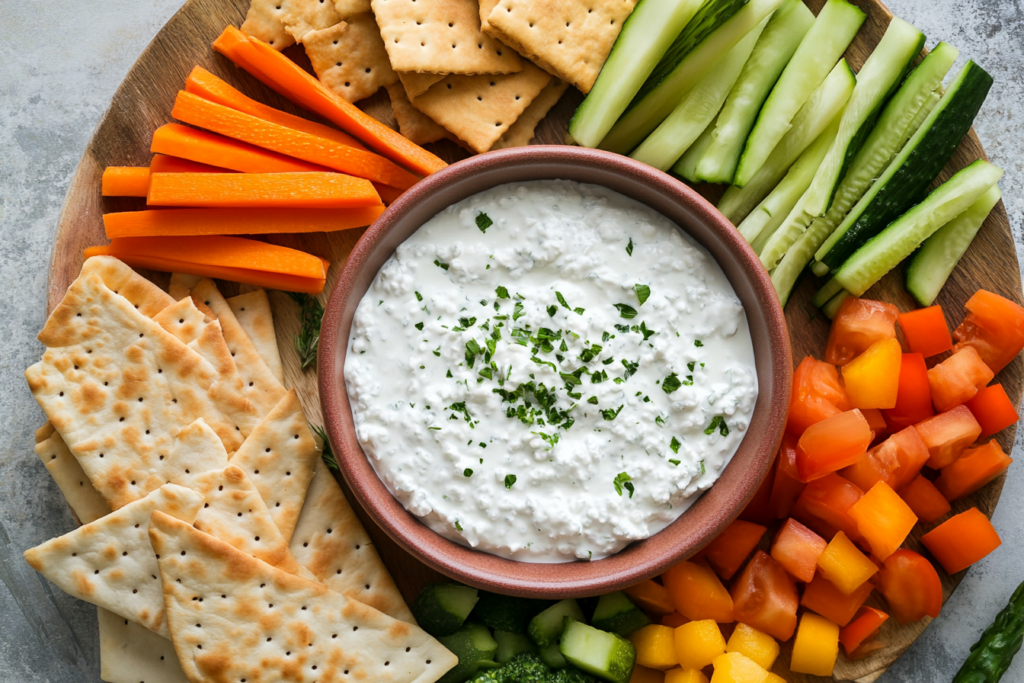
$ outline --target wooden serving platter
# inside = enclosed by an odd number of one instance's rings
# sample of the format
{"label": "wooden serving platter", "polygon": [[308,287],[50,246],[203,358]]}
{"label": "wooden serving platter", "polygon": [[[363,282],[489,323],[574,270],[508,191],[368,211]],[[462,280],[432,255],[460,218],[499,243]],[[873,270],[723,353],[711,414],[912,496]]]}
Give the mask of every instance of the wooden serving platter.
{"label": "wooden serving platter", "polygon": [[[73,179],[59,221],[49,275],[47,306],[52,311],[81,269],[84,247],[106,243],[101,218],[104,212],[141,208],[145,200],[100,197],[100,176],[107,165],[149,165],[151,132],[168,121],[175,96],[193,67],[200,64],[264,103],[310,117],[213,52],[210,45],[227,24],[240,25],[250,0],[189,0],[152,41],[121,84],[86,150]],[[1017,260],[1005,208],[1000,201],[937,300],[945,309],[951,329],[961,321],[964,302],[979,288],[989,289],[1024,304]],[[270,292],[279,342],[285,366],[286,384],[297,388],[311,423],[322,423],[314,370],[301,371],[292,341],[299,327],[297,307],[286,294]],[[850,663],[841,653],[831,680],[873,682],[913,643],[931,620],[927,619],[903,627],[889,619],[882,632],[889,645],[867,658]],[[818,284],[808,275],[792,295],[786,313],[796,363],[806,355],[822,356],[827,338],[828,322],[808,303]],[[357,511],[404,595],[411,600],[425,583],[441,577],[401,550],[356,506]],[[271,241],[307,250],[332,260],[328,285],[332,284],[363,230],[352,230],[339,233],[274,237]],[[892,15],[879,0],[854,0],[869,16],[845,58],[858,70],[882,35]],[[570,117],[583,96],[572,88],[538,128],[535,144],[562,144]],[[894,303],[902,310],[912,310],[916,305],[902,287],[903,275],[897,270],[878,284],[865,296]],[[1003,486],[1003,477],[953,505],[953,514],[975,505],[991,517]],[[980,141],[972,129],[941,176],[942,181],[973,160],[985,157]],[[1017,406],[1024,389],[1024,361],[1019,356],[996,377]],[[359,104],[377,117],[394,122],[384,90]],[[785,645],[774,671],[791,682],[830,680],[788,672],[789,648]],[[447,141],[431,146],[441,157],[454,162],[468,155],[463,149]],[[964,577],[965,571],[949,577],[938,567],[946,600]],[[996,437],[1005,450],[1012,448],[1015,426]],[[286,54],[309,68],[301,48],[291,47]],[[714,202],[723,188],[710,186],[697,188]],[[220,283],[227,297],[238,292],[238,284]],[[167,284],[167,274],[145,273],[159,284]],[[923,553],[917,531],[907,544]],[[805,0],[817,13],[825,0]],[[868,603],[886,607],[876,593]]]}

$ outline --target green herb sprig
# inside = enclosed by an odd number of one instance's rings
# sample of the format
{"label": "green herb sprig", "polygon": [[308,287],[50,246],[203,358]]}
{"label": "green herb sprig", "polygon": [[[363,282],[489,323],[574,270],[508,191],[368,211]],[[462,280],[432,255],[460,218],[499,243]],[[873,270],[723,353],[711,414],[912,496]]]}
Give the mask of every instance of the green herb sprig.
{"label": "green herb sprig", "polygon": [[300,331],[294,338],[295,347],[299,355],[300,367],[305,369],[316,362],[324,308],[320,301],[316,298],[304,293],[287,292],[289,296],[300,306]]}

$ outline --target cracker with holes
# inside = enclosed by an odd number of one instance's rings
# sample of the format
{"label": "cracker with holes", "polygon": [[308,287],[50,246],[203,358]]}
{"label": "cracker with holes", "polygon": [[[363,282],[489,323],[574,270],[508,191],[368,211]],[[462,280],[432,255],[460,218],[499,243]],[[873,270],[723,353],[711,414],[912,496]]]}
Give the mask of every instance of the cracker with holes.
{"label": "cracker with holes", "polygon": [[445,79],[446,74],[438,74],[407,72],[397,74],[404,88],[408,98],[414,99],[426,92],[435,84]]}
{"label": "cracker with holes", "polygon": [[286,31],[282,18],[285,0],[252,0],[245,19],[240,28],[242,32],[266,42],[278,50],[283,50],[294,43],[292,36]]}
{"label": "cracker with holes", "polygon": [[334,0],[335,9],[338,14],[343,20],[348,17],[353,15],[371,11],[371,7],[370,0]]}
{"label": "cracker with holes", "polygon": [[415,623],[413,616],[372,544],[371,540],[327,466],[318,458],[311,484],[291,541],[292,553],[319,581],[335,591],[372,607],[401,621]]}
{"label": "cracker with holes", "polygon": [[394,115],[402,135],[416,144],[422,145],[453,137],[448,131],[430,118],[414,107],[401,83],[397,83],[387,87]]}
{"label": "cracker with holes", "polygon": [[[189,274],[171,273],[168,291],[169,295],[175,300],[179,300],[190,295],[192,289],[204,278]],[[91,257],[86,263],[90,261],[101,257]]]}
{"label": "cracker with holes", "polygon": [[283,384],[284,380],[283,370],[269,298],[265,290],[257,289],[226,300],[237,321],[249,338],[259,354],[276,378]]}
{"label": "cracker with holes", "polygon": [[563,81],[553,78],[513,124],[490,149],[501,149],[528,145],[535,135],[536,128],[558,101],[568,88],[568,84]]}
{"label": "cracker with holes", "polygon": [[91,523],[112,511],[110,507],[94,487],[78,461],[64,442],[60,434],[54,430],[49,436],[35,445],[35,452],[46,467],[80,522],[84,524]]}
{"label": "cracker with holes", "polygon": [[360,680],[388,683],[430,683],[457,664],[457,658],[419,627],[397,620],[315,582],[297,577],[265,564],[171,516],[155,513],[150,528],[151,543],[158,555],[170,633],[184,671],[191,681],[269,681],[286,680],[298,683],[319,681]]}
{"label": "cracker with holes", "polygon": [[625,21],[632,12],[637,0],[500,0],[487,17],[487,32],[559,78],[572,84],[586,94],[591,89]]}
{"label": "cracker with holes", "polygon": [[108,256],[95,256],[85,260],[79,277],[86,277],[93,274],[97,275],[109,289],[127,299],[139,312],[148,317],[153,317],[168,306],[174,303],[174,299],[164,292],[158,287],[118,259]]}
{"label": "cracker with holes", "polygon": [[481,30],[486,33],[489,29],[488,17],[500,0],[479,0],[479,10],[481,25]]}
{"label": "cracker with holes", "polygon": [[200,494],[175,484],[166,484],[143,498],[82,527],[26,551],[24,557],[30,565],[68,594],[109,610],[165,636],[170,636],[164,614],[164,590],[159,577],[160,573],[148,533],[148,527],[154,510],[166,513],[163,517],[188,525],[200,510],[203,499]]}
{"label": "cracker with holes", "polygon": [[480,31],[479,3],[475,0],[371,0],[371,5],[382,35],[392,67],[399,72],[422,72],[440,74],[504,74],[520,72],[523,61],[514,50]]}
{"label": "cracker with holes", "polygon": [[103,608],[98,608],[100,659],[100,679],[112,683],[189,683],[179,663],[177,655],[170,640]]}
{"label": "cracker with holes", "polygon": [[527,62],[520,73],[500,76],[465,76],[451,75],[415,100],[415,107],[457,136],[477,153],[487,152],[509,128],[551,80],[550,74]]}
{"label": "cracker with holes", "polygon": [[350,102],[356,102],[372,95],[381,88],[397,81],[398,77],[391,67],[378,27],[371,13],[366,12],[346,18],[344,22],[326,29],[310,32],[304,40],[304,47],[319,80],[331,90]]}
{"label": "cracker with holes", "polygon": [[341,20],[337,13],[333,2],[329,0],[284,0],[281,20],[286,30],[296,42],[304,44],[305,37],[311,32],[325,29],[338,24]]}

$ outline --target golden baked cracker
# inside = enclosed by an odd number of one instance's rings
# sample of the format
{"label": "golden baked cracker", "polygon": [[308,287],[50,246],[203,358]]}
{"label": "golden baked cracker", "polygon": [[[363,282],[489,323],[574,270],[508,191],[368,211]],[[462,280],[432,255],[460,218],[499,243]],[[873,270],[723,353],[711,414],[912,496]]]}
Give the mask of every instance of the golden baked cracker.
{"label": "golden baked cracker", "polygon": [[528,145],[535,135],[536,127],[547,115],[568,88],[568,84],[556,78],[552,78],[551,82],[547,85],[498,141],[492,146],[491,150]]}
{"label": "golden baked cracker", "polygon": [[443,80],[446,74],[421,73],[411,72],[402,72],[398,74],[406,93],[409,98],[414,99],[426,92],[435,84]]}
{"label": "golden baked cracker", "polygon": [[276,378],[283,384],[284,380],[283,368],[277,343],[276,332],[270,302],[265,290],[260,288],[226,299],[238,322],[252,342],[259,354]]}
{"label": "golden baked cracker", "polygon": [[78,461],[64,442],[60,434],[53,430],[49,436],[35,445],[35,452],[48,470],[75,514],[83,524],[88,524],[111,512],[110,507],[92,484]]}
{"label": "golden baked cracker", "polygon": [[[170,278],[170,282],[168,292],[173,299],[178,300],[189,296],[192,289],[203,279],[202,277],[188,274],[172,273]],[[101,257],[92,257],[96,259]]]}
{"label": "golden baked cracker", "polygon": [[516,73],[522,68],[522,61],[516,52],[481,32],[478,0],[370,0],[393,68],[399,72],[451,73],[457,74]]}
{"label": "golden baked cracker", "polygon": [[331,90],[350,102],[356,102],[372,95],[382,87],[396,82],[399,78],[392,68],[377,25],[371,12],[366,12],[348,17],[345,21],[329,28],[308,32],[303,41],[305,50],[320,81]]}
{"label": "golden baked cracker", "polygon": [[387,87],[395,118],[398,122],[401,134],[415,144],[422,145],[451,137],[449,132],[426,115],[414,107],[401,83],[397,83]]}
{"label": "golden baked cracker", "polygon": [[285,30],[285,26],[281,18],[284,11],[283,0],[252,0],[244,22],[240,28],[242,32],[266,42],[278,50],[283,50],[294,43],[292,36]]}
{"label": "golden baked cracker", "polygon": [[488,16],[488,34],[511,46],[540,66],[586,93],[591,89],[625,21],[632,12],[637,0],[501,0]]}
{"label": "golden baked cracker", "polygon": [[415,101],[417,108],[465,142],[477,153],[486,152],[508,129],[551,80],[551,75],[526,61],[520,73],[507,75],[487,75],[469,76],[451,75]]}
{"label": "golden baked cracker", "polygon": [[489,28],[488,18],[494,7],[498,4],[499,0],[479,0],[481,26],[481,30],[486,33]]}
{"label": "golden baked cracker", "polygon": [[338,15],[344,20],[348,17],[353,15],[371,11],[370,0],[334,0],[335,9]]}
{"label": "golden baked cracker", "polygon": [[96,274],[108,288],[126,299],[145,316],[152,317],[168,306],[174,303],[173,299],[150,281],[139,275],[130,267],[118,259],[108,256],[95,256],[86,260],[82,267],[80,277]]}
{"label": "golden baked cracker", "polygon": [[98,608],[100,663],[100,679],[112,683],[189,683],[182,670],[171,640],[103,608]]}
{"label": "golden baked cracker", "polygon": [[304,38],[308,32],[322,30],[337,25],[341,20],[335,10],[334,3],[327,0],[278,0],[283,7],[280,18],[287,32],[297,42],[304,44]]}

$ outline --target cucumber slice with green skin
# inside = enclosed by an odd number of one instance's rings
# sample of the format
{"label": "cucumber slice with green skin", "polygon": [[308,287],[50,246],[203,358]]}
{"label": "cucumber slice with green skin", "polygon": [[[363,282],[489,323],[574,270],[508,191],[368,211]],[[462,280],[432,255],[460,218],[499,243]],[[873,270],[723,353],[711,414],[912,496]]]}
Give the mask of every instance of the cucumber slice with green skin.
{"label": "cucumber slice with green skin", "polygon": [[834,320],[843,302],[852,295],[845,290],[841,290],[821,307],[822,312],[829,320]]}
{"label": "cucumber slice with green skin", "polygon": [[898,17],[893,17],[884,35],[858,73],[857,84],[844,112],[837,138],[818,171],[812,183],[804,209],[814,217],[825,214],[830,207],[839,184],[853,159],[869,134],[884,105],[898,88],[908,70],[924,45],[925,37],[916,27]]}
{"label": "cucumber slice with green skin", "polygon": [[623,636],[628,636],[635,631],[652,623],[645,613],[632,603],[623,592],[615,592],[601,596],[594,613],[591,624],[596,628]]}
{"label": "cucumber slice with green skin", "polygon": [[744,187],[730,186],[725,192],[718,205],[719,210],[735,225],[740,223],[777,185],[799,157],[841,114],[856,82],[855,76],[845,60],[840,60],[826,79],[811,96],[792,121],[792,127],[775,148],[765,163]]}
{"label": "cucumber slice with green skin", "polygon": [[783,0],[751,0],[696,46],[658,86],[642,97],[635,98],[634,103],[619,119],[598,146],[602,149],[622,154],[628,154],[649,135],[676,107],[682,98],[698,82],[746,35],[756,27],[780,5]]}
{"label": "cucumber slice with green skin", "polygon": [[580,621],[584,621],[584,616],[582,610],[576,600],[566,599],[552,605],[531,619],[527,631],[530,637],[542,648],[554,643],[560,638],[564,625],[564,619],[568,617]]}
{"label": "cucumber slice with green skin", "polygon": [[818,308],[822,308],[837,294],[843,290],[842,285],[833,279],[831,279],[817,291],[811,301],[812,305]]}
{"label": "cucumber slice with green skin", "polygon": [[551,668],[556,670],[566,668],[568,663],[559,648],[559,642],[556,641],[545,647],[540,648],[539,654],[543,662]]}
{"label": "cucumber slice with green skin", "polygon": [[486,626],[471,622],[452,634],[438,638],[439,642],[458,657],[459,663],[438,680],[438,683],[463,683],[481,670],[498,666],[495,658],[497,651],[497,643]]}
{"label": "cucumber slice with green skin", "polygon": [[460,629],[478,601],[478,589],[458,584],[446,583],[433,583],[425,587],[416,598],[411,609],[417,622],[426,632],[435,637],[450,635]]}
{"label": "cucumber slice with green skin", "polygon": [[926,199],[893,222],[858,249],[836,272],[834,279],[853,295],[860,296],[916,249],[937,230],[965,211],[1002,177],[1003,170],[984,160],[978,160],[960,171],[932,192]]}
{"label": "cucumber slice with green skin", "polygon": [[814,21],[814,15],[801,0],[784,0],[771,17],[725,102],[712,133],[712,138],[697,166],[695,176],[699,180],[718,183],[731,183],[746,140],[765,100],[806,33]]}
{"label": "cucumber slice with green skin", "polygon": [[928,186],[949,160],[973,121],[992,84],[992,77],[974,62],[968,62],[954,79],[937,105],[887,168],[862,197],[819,250],[816,257],[830,269],[837,269],[859,248],[924,196]]}
{"label": "cucumber slice with green skin", "polygon": [[537,646],[526,634],[517,634],[495,629],[493,636],[497,644],[495,660],[500,664],[507,663],[517,655],[523,653],[531,653],[535,654],[539,651]]}
{"label": "cucumber slice with green skin", "polygon": [[[794,229],[804,230],[790,247],[772,272],[771,279],[782,306],[786,305],[789,297],[813,256],[814,252],[827,235],[823,224],[811,222],[809,216],[802,206],[798,206],[786,220],[792,222]],[[806,227],[809,222],[811,227]],[[806,200],[806,196],[801,201]]]}
{"label": "cucumber slice with green skin", "polygon": [[710,124],[722,106],[730,90],[739,76],[768,20],[765,19],[734,46],[722,60],[684,96],[677,107],[630,156],[635,159],[666,172],[697,139]]}
{"label": "cucumber slice with green skin", "polygon": [[636,657],[635,647],[627,640],[618,635],[597,629],[567,617],[560,645],[560,651],[568,662],[579,669],[611,683],[627,683],[632,673]]}
{"label": "cucumber slice with green skin", "polygon": [[711,142],[716,122],[718,117],[716,116],[700,136],[686,151],[676,164],[672,167],[671,172],[692,183],[700,182],[696,175],[697,166]]}
{"label": "cucumber slice with green skin", "polygon": [[607,134],[666,52],[701,7],[703,0],[640,0],[626,21],[594,85],[575,113],[569,125],[569,133],[578,145],[595,148]]}
{"label": "cucumber slice with green skin", "polygon": [[747,140],[736,171],[734,183],[741,187],[750,182],[786,134],[793,119],[814,91],[821,84],[852,41],[866,17],[863,11],[844,0],[828,0],[782,73],[767,99]]}
{"label": "cucumber slice with green skin", "polygon": [[542,611],[550,603],[546,601],[501,595],[484,591],[480,591],[479,599],[473,611],[473,616],[491,628],[498,629],[512,633],[526,633],[527,626],[533,616]]}
{"label": "cucumber slice with green skin", "polygon": [[906,289],[922,307],[932,305],[949,276],[970,245],[984,221],[1001,198],[1001,190],[996,186],[992,186],[964,212],[942,227],[926,240],[910,261],[906,271]]}

